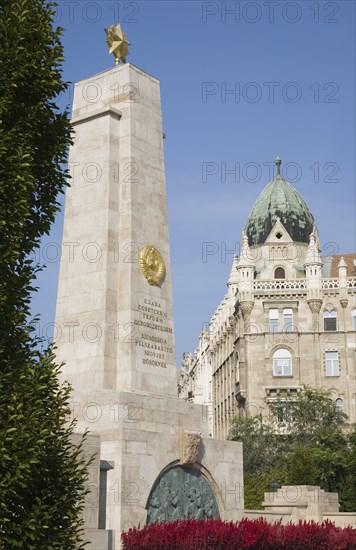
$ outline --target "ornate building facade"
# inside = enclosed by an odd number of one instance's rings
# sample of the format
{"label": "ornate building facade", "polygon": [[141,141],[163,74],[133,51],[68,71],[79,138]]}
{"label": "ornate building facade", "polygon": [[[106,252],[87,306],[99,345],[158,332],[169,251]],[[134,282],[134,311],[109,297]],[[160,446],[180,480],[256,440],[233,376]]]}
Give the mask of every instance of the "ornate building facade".
{"label": "ornate building facade", "polygon": [[201,334],[196,352],[185,355],[178,377],[179,396],[184,399],[206,404],[214,438],[226,438],[229,428],[229,420],[235,415],[252,416],[264,410],[266,401],[296,394],[306,384],[314,387],[331,389],[338,407],[348,415],[350,423],[356,422],[356,254],[337,255],[325,257],[320,256],[320,244],[315,221],[305,202],[293,187],[280,174],[281,159],[276,158],[276,176],[263,190],[252,209],[242,236],[242,245],[239,257],[235,257],[227,284],[227,293],[211,318],[209,331]]}

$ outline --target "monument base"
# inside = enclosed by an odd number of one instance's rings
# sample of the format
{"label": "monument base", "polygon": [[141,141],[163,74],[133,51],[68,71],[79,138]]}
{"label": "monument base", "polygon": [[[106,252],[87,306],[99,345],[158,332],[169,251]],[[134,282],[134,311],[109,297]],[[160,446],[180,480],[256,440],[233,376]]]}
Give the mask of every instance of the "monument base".
{"label": "monument base", "polygon": [[[244,511],[243,488],[242,443],[216,440],[207,437],[208,418],[206,408],[174,398],[164,396],[120,391],[100,391],[82,395],[74,391],[72,406],[79,430],[84,431],[88,426],[97,443],[96,468],[100,459],[100,475],[97,481],[92,477],[89,484],[90,492],[88,496],[85,519],[87,528],[99,527],[108,530],[104,536],[96,534],[91,546],[92,550],[105,550],[102,546],[95,546],[94,540],[108,540],[112,549],[120,549],[121,533],[132,527],[144,526],[150,519],[149,509],[151,512],[151,521],[168,521],[179,518],[196,517],[202,519],[211,517],[212,499],[207,497],[204,488],[211,490],[216,503],[217,517],[227,520],[240,520]],[[177,485],[170,485],[169,476],[159,484],[161,477],[171,471],[183,482]],[[168,515],[170,505],[173,515]]]}

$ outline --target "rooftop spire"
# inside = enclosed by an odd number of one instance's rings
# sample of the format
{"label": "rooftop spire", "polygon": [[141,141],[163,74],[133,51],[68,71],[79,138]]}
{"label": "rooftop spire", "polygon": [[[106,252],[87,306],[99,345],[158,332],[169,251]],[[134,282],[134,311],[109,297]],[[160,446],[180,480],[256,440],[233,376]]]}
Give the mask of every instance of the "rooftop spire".
{"label": "rooftop spire", "polygon": [[305,263],[304,265],[319,265],[321,266],[322,264],[319,251],[318,243],[318,239],[317,232],[315,224],[314,224],[312,233],[310,234],[310,238],[306,256]]}
{"label": "rooftop spire", "polygon": [[248,241],[248,237],[246,232],[244,229],[242,232],[242,244],[240,256],[236,265],[236,267],[253,267],[254,265],[254,261],[251,254]]}
{"label": "rooftop spire", "polygon": [[239,282],[238,273],[237,275],[238,260],[238,256],[236,255],[234,255],[233,262],[231,269],[230,275],[227,284],[228,286]]}
{"label": "rooftop spire", "polygon": [[278,154],[275,160],[276,168],[276,176],[280,176],[281,174],[280,175],[280,170],[281,162],[282,162],[279,156]]}

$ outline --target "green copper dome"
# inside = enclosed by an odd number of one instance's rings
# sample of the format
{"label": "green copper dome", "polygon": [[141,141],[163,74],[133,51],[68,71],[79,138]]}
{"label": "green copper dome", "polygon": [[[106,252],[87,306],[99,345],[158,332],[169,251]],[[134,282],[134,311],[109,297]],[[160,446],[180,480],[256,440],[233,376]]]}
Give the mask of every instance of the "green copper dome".
{"label": "green copper dome", "polygon": [[276,160],[277,169],[277,173],[275,177],[263,190],[257,199],[248,219],[245,230],[247,234],[250,246],[264,244],[278,217],[288,232],[293,241],[305,243],[309,243],[309,237],[313,229],[314,219],[305,202],[292,185],[281,177],[280,172],[280,160],[278,156]]}

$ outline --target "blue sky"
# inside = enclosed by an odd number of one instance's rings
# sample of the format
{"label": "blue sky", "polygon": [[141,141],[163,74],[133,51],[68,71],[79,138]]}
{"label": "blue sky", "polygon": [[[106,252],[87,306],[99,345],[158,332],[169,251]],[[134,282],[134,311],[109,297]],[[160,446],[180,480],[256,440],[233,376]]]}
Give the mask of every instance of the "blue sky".
{"label": "blue sky", "polygon": [[[282,172],[304,198],[317,222],[323,254],[355,252],[355,1],[322,2],[277,2],[124,1],[104,0],[98,2],[61,0],[57,9],[57,23],[66,29],[63,40],[65,50],[64,79],[72,83],[112,67],[113,59],[108,55],[104,29],[119,19],[131,45],[128,61],[160,79],[165,143],[165,154],[177,359],[179,365],[182,351],[194,351],[198,336],[224,295],[234,249],[238,252],[242,229],[258,195],[271,177],[271,164],[278,153],[283,158]],[[48,261],[46,243],[61,243],[63,212],[58,216],[50,237],[43,242],[41,256],[47,259],[47,268],[38,279],[39,292],[33,298],[33,313],[41,313],[40,334],[50,335],[54,318],[59,265],[58,260]],[[61,97],[61,107],[71,103],[71,92]],[[203,252],[208,248],[217,252],[208,256]]]}

